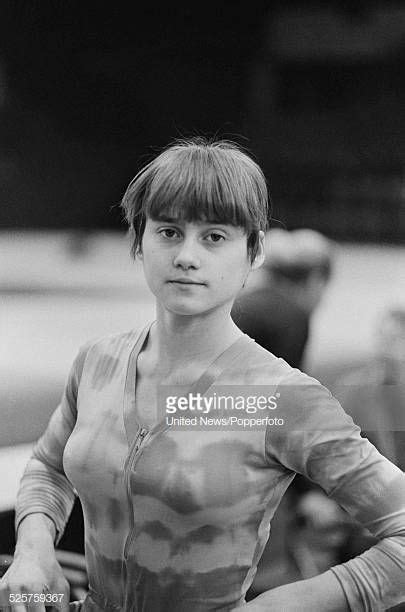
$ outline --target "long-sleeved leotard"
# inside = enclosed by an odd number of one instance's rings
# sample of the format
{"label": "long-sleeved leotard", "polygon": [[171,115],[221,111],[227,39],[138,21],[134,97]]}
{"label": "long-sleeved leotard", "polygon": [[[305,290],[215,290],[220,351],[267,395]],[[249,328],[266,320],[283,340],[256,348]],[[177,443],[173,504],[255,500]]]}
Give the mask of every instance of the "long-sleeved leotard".
{"label": "long-sleeved leotard", "polygon": [[100,340],[84,347],[74,362],[61,403],[35,448],[22,480],[16,512],[17,525],[28,513],[43,512],[53,519],[60,538],[73,502],[75,488],[82,502],[85,524],[85,547],[90,589],[82,610],[88,611],[113,610],[153,612],[184,612],[227,611],[241,604],[255,574],[257,564],[269,535],[269,525],[280,500],[297,471],[322,486],[326,492],[381,539],[378,544],[355,559],[330,569],[338,577],[351,610],[382,610],[405,598],[405,475],[366,440],[330,393],[320,384],[243,336],[224,352],[190,389],[202,393],[231,385],[243,389],[264,385],[267,393],[279,398],[275,414],[284,420],[284,426],[267,425],[266,429],[176,430],[163,421],[147,431],[136,421],[135,382],[137,357],[151,325],[140,331]]}

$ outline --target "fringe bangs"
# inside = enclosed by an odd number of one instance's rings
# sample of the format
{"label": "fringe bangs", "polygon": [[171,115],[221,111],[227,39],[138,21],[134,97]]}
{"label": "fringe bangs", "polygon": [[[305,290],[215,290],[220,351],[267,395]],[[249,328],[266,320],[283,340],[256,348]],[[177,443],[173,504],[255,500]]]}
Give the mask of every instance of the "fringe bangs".
{"label": "fringe bangs", "polygon": [[190,222],[202,221],[232,225],[243,228],[248,235],[248,244],[254,254],[257,248],[259,230],[266,230],[268,223],[268,195],[265,177],[257,164],[234,143],[226,141],[209,142],[202,139],[188,141],[177,141],[142,169],[130,183],[121,202],[133,239],[132,252],[134,256],[139,252],[147,216],[155,220],[181,219]]}
{"label": "fringe bangs", "polygon": [[245,228],[247,232],[260,229],[266,218],[258,219],[257,201],[259,197],[265,205],[268,193],[259,194],[251,178],[241,171],[241,163],[232,158],[240,153],[236,149],[232,151],[233,155],[224,155],[224,150],[211,148],[199,149],[173,149],[161,155],[160,163],[150,183],[148,193],[145,198],[145,214],[155,220],[168,218],[185,220],[189,222],[200,221],[228,224]]}

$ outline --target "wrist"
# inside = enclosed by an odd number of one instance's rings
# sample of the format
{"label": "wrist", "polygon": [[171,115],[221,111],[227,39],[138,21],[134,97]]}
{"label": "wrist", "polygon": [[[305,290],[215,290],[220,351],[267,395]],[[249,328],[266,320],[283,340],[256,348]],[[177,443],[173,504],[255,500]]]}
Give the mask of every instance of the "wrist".
{"label": "wrist", "polygon": [[54,522],[46,515],[38,513],[33,513],[25,517],[18,526],[15,554],[32,552],[39,549],[44,550],[44,548],[50,551],[54,551],[54,544],[56,533]]}

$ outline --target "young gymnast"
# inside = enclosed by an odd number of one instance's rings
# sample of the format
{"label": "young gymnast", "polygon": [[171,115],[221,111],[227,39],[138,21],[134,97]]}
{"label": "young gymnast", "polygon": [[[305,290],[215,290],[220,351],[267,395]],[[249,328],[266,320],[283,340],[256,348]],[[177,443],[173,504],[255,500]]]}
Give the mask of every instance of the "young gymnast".
{"label": "young gymnast", "polygon": [[[264,176],[255,162],[231,142],[198,139],[176,142],[138,173],[127,189],[122,204],[133,235],[132,252],[142,259],[146,279],[156,298],[156,319],[139,330],[134,312],[135,330],[89,343],[81,349],[70,372],[63,398],[36,446],[21,483],[16,512],[18,536],[15,559],[1,583],[1,606],[9,602],[10,593],[25,592],[63,593],[60,609],[68,610],[68,589],[54,554],[77,492],[82,502],[85,525],[85,550],[90,592],[80,607],[82,611],[202,612],[209,611],[367,611],[384,609],[405,599],[405,474],[376,451],[328,391],[319,383],[256,344],[236,327],[230,316],[232,305],[251,270],[262,265],[267,221],[267,192]],[[272,516],[296,472],[309,477],[379,538],[379,542],[365,553],[320,575],[267,591],[248,603],[244,600],[267,540]],[[274,420],[263,427],[172,427],[159,408],[162,389],[168,385],[204,397],[224,387],[239,394],[246,390],[265,388],[267,395],[279,400],[275,410],[285,426],[274,426]]]}

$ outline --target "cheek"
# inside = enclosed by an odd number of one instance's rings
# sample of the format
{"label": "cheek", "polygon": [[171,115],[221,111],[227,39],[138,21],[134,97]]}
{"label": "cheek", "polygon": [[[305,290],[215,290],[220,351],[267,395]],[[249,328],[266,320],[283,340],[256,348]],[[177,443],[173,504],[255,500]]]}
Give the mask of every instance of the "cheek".
{"label": "cheek", "polygon": [[143,250],[143,261],[144,269],[149,271],[158,273],[158,271],[166,267],[168,263],[168,257],[166,253],[163,253],[158,249],[152,246],[149,246]]}
{"label": "cheek", "polygon": [[152,249],[147,251],[145,249],[143,256],[143,260],[142,260],[144,275],[148,285],[150,288],[158,286],[160,282],[162,277],[165,276],[164,272],[167,268],[167,264],[168,262],[167,258],[163,258],[156,253]]}
{"label": "cheek", "polygon": [[250,268],[245,259],[236,258],[229,261],[224,261],[223,265],[219,266],[214,269],[214,276],[218,279],[218,283],[227,284],[229,288],[233,288],[237,291],[241,288],[250,270]]}

